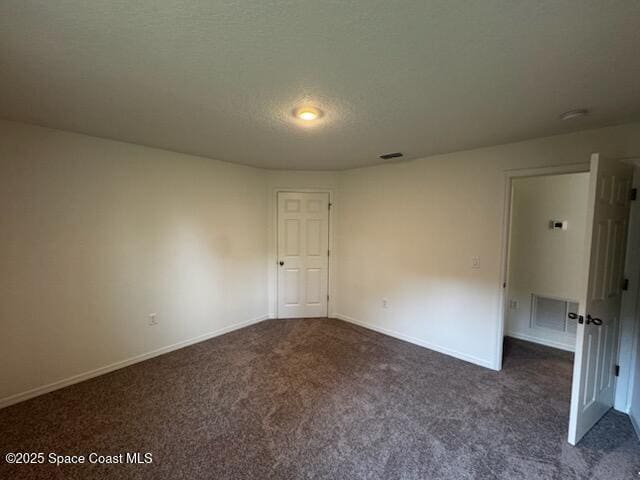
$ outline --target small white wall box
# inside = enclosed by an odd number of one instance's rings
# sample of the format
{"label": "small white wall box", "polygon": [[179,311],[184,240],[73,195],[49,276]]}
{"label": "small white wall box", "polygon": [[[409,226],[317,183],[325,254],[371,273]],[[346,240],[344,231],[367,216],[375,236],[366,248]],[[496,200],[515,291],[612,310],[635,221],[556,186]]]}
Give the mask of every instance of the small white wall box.
{"label": "small white wall box", "polygon": [[549,223],[549,228],[555,230],[559,230],[559,229],[563,230],[567,230],[568,228],[568,223],[567,221],[557,220],[550,220]]}

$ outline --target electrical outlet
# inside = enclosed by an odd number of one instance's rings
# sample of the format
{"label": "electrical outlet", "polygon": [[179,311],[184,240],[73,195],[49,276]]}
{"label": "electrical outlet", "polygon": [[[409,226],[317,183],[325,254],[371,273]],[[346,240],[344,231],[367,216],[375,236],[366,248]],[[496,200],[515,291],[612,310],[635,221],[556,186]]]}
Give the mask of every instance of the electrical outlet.
{"label": "electrical outlet", "polygon": [[549,223],[549,228],[555,230],[559,229],[564,230],[568,230],[568,221],[564,220],[550,220]]}
{"label": "electrical outlet", "polygon": [[388,309],[389,304],[388,300],[385,298],[383,298],[382,301],[382,308],[386,309],[387,307]]}
{"label": "electrical outlet", "polygon": [[153,326],[158,324],[157,315],[157,313],[151,313],[148,315],[149,319],[148,324],[149,326]]}
{"label": "electrical outlet", "polygon": [[510,300],[510,308],[516,310],[514,309],[518,309],[519,305],[519,304],[518,300]]}
{"label": "electrical outlet", "polygon": [[472,269],[480,269],[480,257],[476,256],[475,256],[471,258],[472,262]]}

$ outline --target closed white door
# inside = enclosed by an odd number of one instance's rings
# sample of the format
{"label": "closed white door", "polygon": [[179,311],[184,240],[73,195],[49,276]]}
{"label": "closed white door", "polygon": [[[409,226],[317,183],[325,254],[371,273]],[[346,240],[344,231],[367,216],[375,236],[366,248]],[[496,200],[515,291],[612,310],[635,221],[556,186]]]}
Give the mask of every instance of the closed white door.
{"label": "closed white door", "polygon": [[577,316],[578,322],[574,367],[568,442],[575,445],[594,424],[613,406],[615,385],[615,360],[617,356],[618,332],[625,251],[633,168],[619,161],[603,158],[595,153],[591,159],[591,168],[587,212],[586,263],[588,267],[588,274],[584,280],[585,294]]}
{"label": "closed white door", "polygon": [[278,318],[326,317],[328,309],[329,209],[329,193],[320,193],[279,192],[277,197],[278,215]]}

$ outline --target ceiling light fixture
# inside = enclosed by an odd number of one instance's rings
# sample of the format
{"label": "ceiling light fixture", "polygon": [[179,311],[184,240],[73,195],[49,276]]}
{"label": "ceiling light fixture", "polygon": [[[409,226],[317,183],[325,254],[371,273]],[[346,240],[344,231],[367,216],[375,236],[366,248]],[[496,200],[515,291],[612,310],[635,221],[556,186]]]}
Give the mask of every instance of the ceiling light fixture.
{"label": "ceiling light fixture", "polygon": [[562,120],[569,120],[578,118],[583,117],[589,114],[589,111],[586,109],[578,109],[574,110],[568,111],[562,114],[559,118]]}
{"label": "ceiling light fixture", "polygon": [[322,112],[318,109],[314,107],[302,107],[294,110],[294,115],[298,118],[305,121],[312,121],[322,116]]}

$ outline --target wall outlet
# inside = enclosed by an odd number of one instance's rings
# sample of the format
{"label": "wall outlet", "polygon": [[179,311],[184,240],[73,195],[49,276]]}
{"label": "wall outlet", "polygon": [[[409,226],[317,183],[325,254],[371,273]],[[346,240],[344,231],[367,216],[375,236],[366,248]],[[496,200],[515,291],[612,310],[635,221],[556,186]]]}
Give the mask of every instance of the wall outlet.
{"label": "wall outlet", "polygon": [[389,305],[388,299],[384,298],[382,300],[382,307],[383,309],[387,309]]}
{"label": "wall outlet", "polygon": [[149,317],[148,324],[149,326],[153,326],[158,324],[157,313],[151,313],[147,316]]}
{"label": "wall outlet", "polygon": [[519,305],[519,304],[518,300],[510,300],[510,309],[518,309]]}
{"label": "wall outlet", "polygon": [[564,230],[568,230],[568,221],[564,220],[550,220],[549,223],[549,228],[555,230],[559,229]]}
{"label": "wall outlet", "polygon": [[472,269],[480,269],[480,257],[478,256],[473,256],[471,260],[472,260]]}

